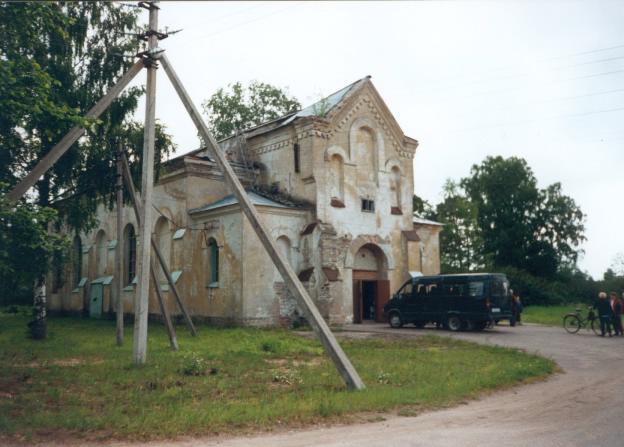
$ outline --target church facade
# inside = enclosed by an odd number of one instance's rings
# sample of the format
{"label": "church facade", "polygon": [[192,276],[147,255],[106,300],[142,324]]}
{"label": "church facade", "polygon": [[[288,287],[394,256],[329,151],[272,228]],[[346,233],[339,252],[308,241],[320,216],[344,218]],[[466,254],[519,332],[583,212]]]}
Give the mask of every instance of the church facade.
{"label": "church facade", "polygon": [[[331,325],[381,319],[383,303],[414,273],[439,274],[439,224],[413,217],[412,196],[414,190],[413,159],[419,143],[404,134],[368,77],[359,80],[311,106],[219,142],[261,216],[262,220],[324,317]],[[228,191],[218,168],[205,149],[199,149],[168,161],[154,189],[155,222],[153,234],[191,316],[219,324],[290,325],[301,317],[296,304],[235,199]],[[99,227],[88,233],[74,236],[70,261],[50,274],[49,305],[51,312],[87,312],[94,317],[114,312],[114,281],[122,281],[125,313],[133,313],[136,281],[137,223],[130,207],[111,211],[102,205],[98,210]],[[172,316],[181,314],[161,271],[157,279]],[[123,277],[113,276],[116,249],[123,252]],[[150,291],[149,312],[155,316],[161,314],[154,289]],[[117,211],[123,214],[124,232],[119,237],[115,234]]]}

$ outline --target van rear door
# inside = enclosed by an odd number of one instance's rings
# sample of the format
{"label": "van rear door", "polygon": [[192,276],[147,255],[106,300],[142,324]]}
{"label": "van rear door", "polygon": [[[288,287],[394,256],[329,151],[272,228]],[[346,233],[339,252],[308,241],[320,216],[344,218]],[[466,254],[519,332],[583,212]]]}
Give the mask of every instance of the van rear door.
{"label": "van rear door", "polygon": [[506,277],[500,276],[494,276],[490,281],[491,312],[494,315],[498,313],[507,313],[511,312],[511,305],[509,287],[509,282]]}

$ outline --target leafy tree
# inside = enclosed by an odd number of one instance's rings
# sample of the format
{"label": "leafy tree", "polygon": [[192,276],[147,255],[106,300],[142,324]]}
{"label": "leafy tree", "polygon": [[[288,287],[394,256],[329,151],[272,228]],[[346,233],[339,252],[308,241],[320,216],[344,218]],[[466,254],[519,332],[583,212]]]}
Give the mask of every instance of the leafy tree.
{"label": "leafy tree", "polygon": [[413,205],[413,212],[418,216],[425,218],[431,217],[434,213],[434,209],[432,205],[428,201],[421,198],[418,195],[414,194],[412,199]]}
{"label": "leafy tree", "polygon": [[573,199],[562,194],[560,184],[556,183],[544,189],[537,188],[537,180],[525,160],[516,157],[504,158],[499,156],[486,158],[481,164],[472,166],[471,176],[462,180],[460,184],[465,191],[468,198],[477,210],[477,221],[483,242],[483,254],[491,259],[494,266],[510,266],[523,269],[537,276],[553,277],[561,267],[575,265],[579,251],[578,247],[584,239],[584,215]]}
{"label": "leafy tree", "polygon": [[229,84],[227,90],[221,88],[201,105],[207,115],[210,129],[218,140],[231,136],[238,130],[245,130],[260,124],[280,117],[301,108],[300,104],[297,99],[291,96],[284,90],[269,84],[256,81],[252,81],[246,89],[240,82]]}
{"label": "leafy tree", "polygon": [[624,252],[619,252],[614,256],[609,269],[613,271],[615,275],[624,277]]}
{"label": "leafy tree", "polygon": [[450,179],[444,184],[444,200],[435,207],[435,211],[431,217],[446,225],[440,234],[441,256],[441,270],[446,273],[475,271],[484,267],[485,259],[482,249],[482,242],[480,233],[477,223],[477,210],[470,200],[460,193],[458,185]]}
{"label": "leafy tree", "polygon": [[[139,87],[126,90],[98,120],[85,120],[81,115],[100,99],[129,67],[132,61],[119,56],[138,52],[141,41],[131,34],[137,32],[137,12],[109,2],[0,2],[0,13],[0,94],[0,180],[13,187],[62,137],[74,125],[82,125],[89,130],[35,185],[35,192],[6,213],[42,215],[36,220],[45,231],[46,223],[55,220],[46,207],[51,204],[57,207],[70,226],[78,230],[87,230],[95,223],[93,217],[98,203],[112,194],[114,187],[114,168],[116,141],[122,138],[138,149],[142,146],[137,137],[141,126],[128,120],[135,109],[143,89]],[[31,260],[36,258],[42,267],[47,267],[46,256],[31,258],[26,270],[17,268],[13,258],[1,258],[1,271],[23,275],[22,282],[33,274],[42,275],[43,270]],[[174,147],[160,126],[157,141],[157,162]],[[23,238],[15,238],[11,247],[15,253],[28,252],[33,241]],[[139,157],[133,156],[130,161],[138,161]]]}
{"label": "leafy tree", "polygon": [[[13,302],[12,298],[16,295],[30,295],[36,280],[44,276],[53,261],[58,264],[63,262],[65,252],[68,246],[68,239],[59,233],[51,234],[47,231],[49,225],[54,225],[58,224],[56,211],[47,207],[43,207],[30,203],[21,203],[17,206],[8,204],[4,198],[6,191],[6,183],[0,189],[0,303],[5,304]],[[37,338],[45,338],[45,300],[36,311],[31,328],[33,336]]]}

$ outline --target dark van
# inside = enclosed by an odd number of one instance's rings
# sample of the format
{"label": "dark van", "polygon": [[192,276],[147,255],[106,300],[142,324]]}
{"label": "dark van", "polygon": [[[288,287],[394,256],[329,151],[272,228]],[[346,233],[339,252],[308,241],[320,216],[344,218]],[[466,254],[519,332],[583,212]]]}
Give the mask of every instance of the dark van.
{"label": "dark van", "polygon": [[480,274],[458,274],[414,277],[406,282],[384,307],[384,314],[391,327],[396,328],[412,322],[416,327],[422,327],[429,323],[440,324],[451,331],[468,330],[483,330],[490,321],[512,320],[510,287],[508,280],[504,274],[478,273]]}

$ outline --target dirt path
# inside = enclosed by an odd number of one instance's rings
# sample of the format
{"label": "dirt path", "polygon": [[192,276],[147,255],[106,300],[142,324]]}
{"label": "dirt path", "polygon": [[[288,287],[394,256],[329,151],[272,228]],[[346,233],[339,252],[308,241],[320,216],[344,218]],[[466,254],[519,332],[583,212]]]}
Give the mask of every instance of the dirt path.
{"label": "dirt path", "polygon": [[[514,446],[583,446],[624,447],[624,339],[599,338],[588,334],[568,335],[561,329],[536,326],[524,326],[515,328],[499,327],[485,333],[449,334],[454,337],[477,342],[520,348],[553,358],[565,371],[546,381],[495,394],[459,407],[429,413],[414,417],[393,416],[382,422],[325,428],[318,428],[275,434],[239,438],[195,439],[186,441],[150,443],[150,447],[172,445],[179,447],[193,446],[250,447],[315,446],[348,447],[378,446],[382,447],[401,446],[451,446],[455,447]],[[379,325],[360,325],[349,329],[357,332],[388,333],[409,337],[431,333],[450,335],[444,331],[407,329],[395,330]]]}

